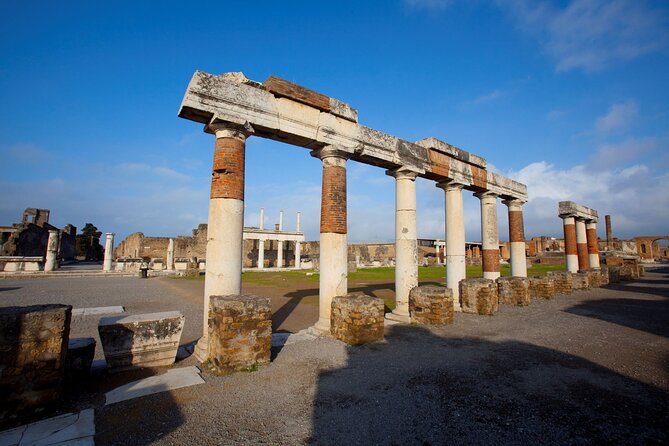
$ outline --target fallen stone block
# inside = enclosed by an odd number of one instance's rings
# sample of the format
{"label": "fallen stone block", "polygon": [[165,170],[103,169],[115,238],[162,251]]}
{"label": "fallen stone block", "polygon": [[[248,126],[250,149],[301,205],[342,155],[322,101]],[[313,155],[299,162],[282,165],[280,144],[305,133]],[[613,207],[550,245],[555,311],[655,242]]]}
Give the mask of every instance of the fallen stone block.
{"label": "fallen stone block", "polygon": [[106,393],[105,398],[105,405],[113,404],[118,402],[167,391],[190,386],[205,383],[199,373],[199,369],[193,365],[189,367],[174,368],[161,375],[152,376],[126,384]]}
{"label": "fallen stone block", "polygon": [[553,277],[546,275],[544,276],[538,276],[530,278],[530,294],[532,298],[550,299],[554,298],[556,290],[555,289],[555,282]]}
{"label": "fallen stone block", "polygon": [[345,296],[337,296],[332,300],[331,315],[331,332],[334,337],[350,345],[360,345],[384,339],[384,303],[382,299],[358,293],[351,293]]}
{"label": "fallen stone block", "polygon": [[109,370],[114,372],[137,368],[148,367],[168,366],[174,363],[183,329],[185,318],[179,311],[124,316],[106,317],[99,320],[98,329],[102,346]]}
{"label": "fallen stone block", "polygon": [[90,337],[84,338],[75,338],[69,340],[65,367],[67,379],[71,381],[85,377],[89,375],[91,367],[95,354],[96,342],[94,338]]}
{"label": "fallen stone block", "polygon": [[461,300],[462,312],[469,313],[474,313],[484,315],[492,315],[498,311],[498,290],[496,282],[490,279],[476,278],[462,279],[459,284],[460,298]]}
{"label": "fallen stone block", "polygon": [[528,306],[531,302],[531,297],[529,287],[530,286],[529,279],[525,277],[501,277],[497,279],[499,304],[506,304],[522,306]]}
{"label": "fallen stone block", "polygon": [[412,322],[427,325],[437,325],[452,324],[454,319],[454,303],[452,290],[448,288],[440,286],[419,286],[412,289],[409,296],[409,309]]}
{"label": "fallen stone block", "polygon": [[571,294],[573,291],[573,280],[571,272],[563,271],[552,271],[547,274],[554,280],[555,292],[562,294]]}
{"label": "fallen stone block", "polygon": [[241,370],[252,370],[262,364],[269,363],[271,355],[272,329],[271,322],[271,306],[269,298],[250,295],[211,296],[208,324],[209,344],[209,354],[208,367],[216,374],[226,374]]}
{"label": "fallen stone block", "polygon": [[581,290],[590,288],[589,275],[590,274],[586,271],[580,272],[572,274],[573,290]]}

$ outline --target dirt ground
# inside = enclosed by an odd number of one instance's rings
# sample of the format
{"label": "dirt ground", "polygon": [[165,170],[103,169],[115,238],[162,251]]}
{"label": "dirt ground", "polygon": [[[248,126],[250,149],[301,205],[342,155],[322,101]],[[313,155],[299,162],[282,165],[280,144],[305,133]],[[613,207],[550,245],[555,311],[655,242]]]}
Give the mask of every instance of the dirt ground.
{"label": "dirt ground", "polygon": [[[643,279],[532,302],[528,307],[502,306],[498,315],[487,317],[458,313],[453,325],[438,327],[402,325],[387,327],[385,341],[354,348],[328,338],[296,342],[273,350],[273,362],[252,373],[243,372],[221,377],[204,372],[205,384],[105,406],[103,392],[138,375],[98,376],[73,388],[64,406],[96,409],[96,443],[101,445],[190,444],[530,444],[665,444],[669,436],[669,267],[650,270]],[[129,301],[128,312],[181,305],[188,322],[202,313],[202,282],[165,279],[136,280],[106,279],[115,281],[88,287],[88,293],[77,294],[84,284],[33,280],[20,283],[0,281],[0,306],[36,299],[63,299],[65,287],[71,286],[70,299],[78,305],[97,306],[99,291],[108,295],[116,289],[113,302]],[[244,292],[272,296],[275,331],[296,331],[317,320],[317,284],[306,280],[302,283],[245,286]],[[370,282],[350,285],[381,297],[392,292],[392,284]],[[197,337],[198,325],[194,320],[183,340],[185,344]],[[89,321],[76,321],[79,331],[90,331],[94,324]],[[197,364],[192,356],[178,363],[174,367]],[[142,374],[162,373],[148,370]]]}

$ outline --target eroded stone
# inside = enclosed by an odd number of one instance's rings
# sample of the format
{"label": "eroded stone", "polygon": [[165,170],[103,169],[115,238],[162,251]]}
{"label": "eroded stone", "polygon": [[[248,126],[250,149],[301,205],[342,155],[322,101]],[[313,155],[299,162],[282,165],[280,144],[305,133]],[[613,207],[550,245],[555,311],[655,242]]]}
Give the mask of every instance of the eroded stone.
{"label": "eroded stone", "polygon": [[441,286],[418,286],[411,290],[409,296],[409,309],[412,322],[428,325],[441,325],[453,323],[454,317],[454,303],[452,290]]}

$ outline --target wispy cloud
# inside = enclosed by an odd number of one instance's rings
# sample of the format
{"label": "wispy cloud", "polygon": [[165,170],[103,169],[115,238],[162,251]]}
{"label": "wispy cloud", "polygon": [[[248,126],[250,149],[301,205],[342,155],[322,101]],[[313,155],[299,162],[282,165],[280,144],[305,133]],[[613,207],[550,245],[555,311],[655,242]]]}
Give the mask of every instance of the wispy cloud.
{"label": "wispy cloud", "polygon": [[596,119],[595,127],[596,131],[601,134],[607,134],[616,131],[626,130],[630,126],[632,122],[638,115],[638,108],[637,103],[631,100],[626,102],[612,105],[606,114]]}
{"label": "wispy cloud", "polygon": [[187,175],[165,166],[156,166],[140,163],[123,163],[118,166],[122,172],[131,173],[143,173],[169,179],[185,181],[191,179],[191,177]]}
{"label": "wispy cloud", "polygon": [[482,104],[486,103],[491,102],[502,97],[506,95],[506,92],[502,90],[497,89],[493,91],[486,94],[481,95],[477,97],[470,102],[473,104]]}
{"label": "wispy cloud", "polygon": [[5,157],[21,163],[43,163],[49,161],[52,157],[50,153],[34,144],[30,143],[17,143],[10,145],[0,147],[0,152]]}
{"label": "wispy cloud", "polygon": [[452,4],[453,0],[404,0],[405,5],[411,8],[419,9],[440,10],[445,9]]}
{"label": "wispy cloud", "polygon": [[650,137],[639,139],[631,138],[617,143],[605,144],[599,147],[593,156],[590,162],[594,169],[599,170],[609,169],[618,166],[637,160],[642,156],[659,147],[659,140],[655,138]]}

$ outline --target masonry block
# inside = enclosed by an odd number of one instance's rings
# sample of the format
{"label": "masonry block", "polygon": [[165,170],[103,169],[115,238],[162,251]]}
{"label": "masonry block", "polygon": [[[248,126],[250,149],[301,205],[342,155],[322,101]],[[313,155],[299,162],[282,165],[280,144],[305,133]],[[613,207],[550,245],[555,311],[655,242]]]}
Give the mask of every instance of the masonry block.
{"label": "masonry block", "polygon": [[498,288],[496,282],[490,279],[476,278],[462,279],[459,284],[460,297],[461,301],[462,312],[469,313],[475,313],[483,315],[492,315],[498,311]]}
{"label": "masonry block", "polygon": [[212,296],[210,300],[210,307],[208,324],[209,344],[209,366],[214,373],[221,374],[227,374],[241,370],[251,370],[259,365],[269,363],[271,356],[272,318],[270,299],[253,295],[229,295],[225,296]]}
{"label": "masonry block", "polygon": [[530,295],[535,298],[548,299],[554,298],[556,292],[555,285],[555,281],[553,277],[546,275],[544,276],[538,276],[530,278]]}
{"label": "masonry block", "polygon": [[83,378],[89,375],[91,366],[95,355],[96,342],[94,338],[90,337],[84,338],[75,338],[69,340],[65,367],[67,379],[72,380]]}
{"label": "masonry block", "polygon": [[610,280],[610,273],[607,267],[601,267],[600,272],[600,286],[605,286],[609,284]]}
{"label": "masonry block", "polygon": [[586,271],[580,272],[572,274],[573,286],[573,290],[579,290],[586,289],[590,288],[589,275],[590,274]]}
{"label": "masonry block", "polygon": [[555,292],[562,294],[571,294],[573,291],[573,280],[571,272],[563,271],[552,271],[547,274],[554,280]]}
{"label": "masonry block", "polygon": [[350,293],[345,296],[337,296],[332,300],[331,323],[331,332],[334,337],[350,345],[358,345],[383,340],[384,336],[384,303],[382,299],[358,293]]}
{"label": "masonry block", "polygon": [[587,271],[589,287],[593,288],[597,288],[601,286],[601,279],[602,275],[600,270],[598,269],[589,269]]}
{"label": "masonry block", "polygon": [[441,325],[453,323],[454,317],[454,303],[452,290],[448,288],[440,286],[419,286],[412,289],[409,296],[409,310],[412,322],[427,325]]}
{"label": "masonry block", "polygon": [[109,371],[114,372],[145,367],[169,366],[174,363],[183,329],[185,318],[179,311],[166,312],[125,316],[118,316],[101,318],[98,325],[98,329],[102,346]]}
{"label": "masonry block", "polygon": [[529,279],[525,277],[499,277],[497,280],[499,304],[506,304],[524,306],[530,305],[531,301],[530,288],[529,290],[530,283]]}
{"label": "masonry block", "polygon": [[0,308],[0,422],[28,417],[43,410],[58,400],[62,393],[67,349],[70,327],[72,307],[68,305],[53,304],[21,307],[8,307]]}

